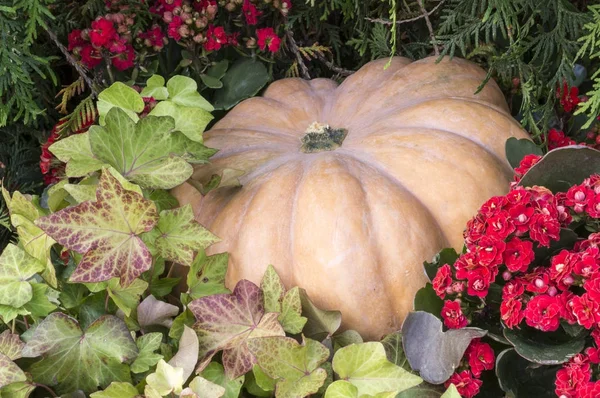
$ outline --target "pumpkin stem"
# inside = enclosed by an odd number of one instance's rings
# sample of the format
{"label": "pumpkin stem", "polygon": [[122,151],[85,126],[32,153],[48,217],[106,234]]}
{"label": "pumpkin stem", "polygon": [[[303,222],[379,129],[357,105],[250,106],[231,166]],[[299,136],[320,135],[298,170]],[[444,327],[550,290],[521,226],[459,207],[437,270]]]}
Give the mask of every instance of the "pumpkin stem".
{"label": "pumpkin stem", "polygon": [[347,134],[347,130],[342,128],[336,129],[332,128],[328,125],[314,122],[307,129],[304,136],[301,139],[302,145],[300,150],[304,153],[314,153],[324,151],[331,151],[336,149],[341,146]]}

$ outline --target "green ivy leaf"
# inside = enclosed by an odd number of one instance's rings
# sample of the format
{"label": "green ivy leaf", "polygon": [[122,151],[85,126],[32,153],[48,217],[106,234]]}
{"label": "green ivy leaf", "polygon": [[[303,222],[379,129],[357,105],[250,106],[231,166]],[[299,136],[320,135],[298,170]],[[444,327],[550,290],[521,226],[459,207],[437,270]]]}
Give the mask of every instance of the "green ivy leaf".
{"label": "green ivy leaf", "polygon": [[179,311],[178,307],[168,303],[158,300],[151,295],[148,295],[137,308],[137,319],[141,328],[145,331],[149,326],[160,325],[170,328],[173,322],[172,318],[178,315]]}
{"label": "green ivy leaf", "polygon": [[[444,389],[443,385],[435,385],[425,382],[404,391],[398,394],[396,398],[438,398],[442,397],[444,393]],[[456,398],[460,398],[460,394],[459,396]]]}
{"label": "green ivy leaf", "polygon": [[0,255],[0,304],[18,308],[22,307],[33,298],[32,286],[28,280],[36,273],[41,272],[45,269],[44,265],[21,249],[13,244],[9,244]]}
{"label": "green ivy leaf", "polygon": [[137,113],[141,113],[143,110],[145,105],[141,95],[134,89],[121,82],[115,82],[108,88],[102,91],[98,97],[97,107],[99,115],[99,121],[101,125],[104,125],[106,115],[108,114],[111,109],[116,108],[124,112],[129,118],[135,122],[139,120]]}
{"label": "green ivy leaf", "polygon": [[90,394],[90,398],[134,398],[139,395],[138,391],[132,384],[125,382],[113,382],[103,391],[101,391]]}
{"label": "green ivy leaf", "polygon": [[148,287],[148,283],[140,279],[135,279],[128,287],[122,287],[119,282],[119,278],[112,278],[108,284],[107,289],[108,293],[120,310],[121,309],[128,318],[131,314],[132,309],[138,306],[140,297]]}
{"label": "green ivy leaf", "polygon": [[31,393],[38,387],[29,380],[23,382],[19,382],[13,383],[2,388],[0,392],[2,398],[28,398],[31,394]]}
{"label": "green ivy leaf", "polygon": [[325,311],[318,308],[313,304],[308,295],[304,289],[299,289],[302,309],[302,316],[306,317],[307,321],[302,334],[317,341],[322,341],[328,337],[330,337],[338,330],[341,325],[341,312],[337,311]]}
{"label": "green ivy leaf", "polygon": [[513,169],[519,167],[521,160],[526,156],[532,154],[543,156],[543,152],[534,142],[529,139],[518,139],[514,137],[510,137],[506,142],[505,147],[505,151],[507,159]]}
{"label": "green ivy leaf", "polygon": [[92,151],[88,132],[77,134],[66,137],[52,144],[49,149],[62,163],[67,163],[65,171],[68,177],[83,177],[94,171],[100,170],[104,166],[104,162],[97,158]]}
{"label": "green ivy leaf", "polygon": [[319,342],[309,339],[305,339],[302,344],[291,338],[285,337],[262,337],[247,340],[248,348],[257,359],[257,363],[268,376],[277,380],[275,391],[278,398],[289,398],[301,396],[306,396],[316,393],[323,384],[327,376],[327,372],[319,366],[329,358],[329,350]]}
{"label": "green ivy leaf", "polygon": [[159,189],[155,189],[146,197],[153,201],[157,207],[159,211],[168,210],[179,206],[177,199],[166,190]]}
{"label": "green ivy leaf", "polygon": [[224,87],[215,93],[214,102],[215,109],[228,110],[244,99],[254,96],[259,92],[270,79],[268,71],[264,64],[249,58],[245,58],[238,61],[228,70],[222,80]]}
{"label": "green ivy leaf", "polygon": [[296,334],[300,333],[308,320],[301,316],[302,310],[299,287],[295,287],[286,293],[285,288],[279,276],[273,266],[269,265],[262,279],[261,286],[264,296],[266,312],[275,312],[280,313],[278,319],[285,331],[289,333]]}
{"label": "green ivy leaf", "polygon": [[245,379],[243,375],[233,380],[229,379],[225,374],[223,366],[220,364],[215,362],[211,362],[199,375],[207,380],[224,387],[225,391],[223,398],[236,398],[240,396],[240,392]]}
{"label": "green ivy leaf", "polygon": [[74,200],[74,204],[78,204],[85,201],[93,201],[96,197],[95,193],[97,188],[96,184],[91,185],[87,184],[82,181],[78,184],[65,184],[64,189]]}
{"label": "green ivy leaf", "polygon": [[173,118],[175,124],[175,129],[183,134],[192,141],[199,143],[203,143],[203,133],[206,127],[214,117],[207,111],[201,108],[180,106],[170,101],[164,101],[159,103],[151,110],[150,115],[157,116],[169,116]]}
{"label": "green ivy leaf", "polygon": [[159,75],[153,75],[147,80],[146,87],[142,90],[141,95],[143,97],[153,97],[154,99],[159,101],[168,99],[169,93],[166,87],[164,87],[165,83],[165,79]]}
{"label": "green ivy leaf", "polygon": [[229,257],[227,253],[222,253],[207,257],[202,250],[195,258],[190,267],[187,278],[188,293],[192,299],[197,299],[206,296],[230,292],[225,286],[225,279]]}
{"label": "green ivy leaf", "polygon": [[339,380],[334,382],[330,385],[326,391],[324,398],[392,398],[396,397],[396,392],[384,392],[373,395],[364,394],[359,396],[359,392],[358,388],[351,383],[347,381],[343,380]]}
{"label": "green ivy leaf", "polygon": [[[252,372],[250,372],[245,375],[244,388],[249,393],[253,396],[258,397],[273,397],[274,384],[272,390],[265,390],[259,386],[254,373],[254,369],[261,369],[256,365],[255,365]],[[269,377],[265,375],[265,377]]]}
{"label": "green ivy leaf", "polygon": [[25,343],[23,343],[17,334],[12,334],[9,330],[5,330],[4,332],[0,334],[0,354],[4,355],[13,361],[22,357],[21,353]]}
{"label": "green ivy leaf", "polygon": [[362,338],[358,332],[354,330],[346,330],[342,332],[334,334],[331,338],[332,343],[334,352],[336,352],[341,348],[353,344],[359,344],[364,342]]}
{"label": "green ivy leaf", "polygon": [[25,381],[27,380],[25,373],[6,355],[0,353],[0,388],[7,386],[13,383]]}
{"label": "green ivy leaf", "polygon": [[573,337],[565,342],[561,343],[552,344],[533,337],[527,336],[515,330],[509,329],[504,329],[504,336],[514,347],[517,353],[524,358],[532,362],[544,365],[557,365],[566,362],[572,357],[583,350],[585,345],[585,333],[577,337]]}
{"label": "green ivy leaf", "polygon": [[141,336],[135,341],[138,348],[139,353],[135,360],[131,365],[131,371],[134,373],[142,373],[147,371],[152,367],[156,365],[163,356],[154,352],[159,349],[162,341],[162,333],[155,332],[157,333],[148,333]]}
{"label": "green ivy leaf", "polygon": [[162,396],[168,395],[172,393],[177,394],[181,393],[184,381],[182,368],[173,367],[161,359],[159,361],[155,372],[146,377],[147,384]]}
{"label": "green ivy leaf", "polygon": [[181,392],[180,397],[203,398],[218,398],[222,397],[225,393],[225,388],[210,381],[201,377],[195,377],[190,384],[188,388],[185,389]]}
{"label": "green ivy leaf", "polygon": [[188,307],[197,319],[194,329],[198,334],[200,345],[200,363],[197,370],[202,371],[218,351],[223,351],[223,360],[226,374],[231,380],[249,372],[256,360],[247,348],[247,342],[250,338],[273,336],[283,336],[284,332],[281,326],[277,321],[277,313],[264,313],[263,294],[257,286],[246,280],[241,280],[236,286],[232,294],[220,294],[202,297],[191,302]]}
{"label": "green ivy leaf", "polygon": [[254,375],[255,382],[260,389],[264,391],[275,391],[277,380],[276,380],[265,373],[258,365],[254,365],[252,371],[253,377]]}
{"label": "green ivy leaf", "polygon": [[49,313],[53,311],[57,308],[56,305],[51,302],[50,301],[47,295],[48,286],[41,283],[37,283],[31,282],[32,294],[32,299],[23,306],[34,319],[39,318],[46,317]]}
{"label": "green ivy leaf", "polygon": [[453,384],[451,384],[441,397],[442,398],[461,398],[461,396],[458,391],[455,385]]}
{"label": "green ivy leaf", "polygon": [[35,381],[51,386],[57,386],[58,393],[80,390],[89,393],[96,391],[98,386],[105,388],[113,381],[130,381],[129,367],[125,364],[132,361],[138,355],[138,350],[125,325],[119,318],[108,315],[100,318],[90,325],[84,333],[76,320],[62,313],[53,313],[43,320],[35,330],[25,346],[22,353],[24,357],[32,358],[42,356],[43,358],[31,366],[30,371]]}
{"label": "green ivy leaf", "polygon": [[193,315],[190,310],[186,308],[183,312],[182,312],[174,319],[171,327],[169,331],[169,337],[178,340],[180,339],[182,335],[184,330],[184,326],[192,327],[195,322],[195,319]]}
{"label": "green ivy leaf", "polygon": [[260,287],[263,292],[264,298],[264,306],[266,312],[281,312],[281,302],[283,299],[285,292],[285,288],[280,278],[275,269],[272,265],[269,265],[266,270],[263,276]]}
{"label": "green ivy leaf", "polygon": [[167,83],[167,87],[169,95],[169,100],[178,105],[187,107],[200,108],[210,112],[214,110],[213,106],[199,94],[196,81],[191,78],[184,76],[178,75],[172,77]]}
{"label": "green ivy leaf", "polygon": [[392,392],[396,394],[419,384],[423,381],[421,378],[390,362],[387,358],[384,346],[378,342],[367,342],[369,343],[355,344],[340,349],[336,353],[333,359],[333,368],[340,378],[349,382],[357,388],[359,396],[365,394],[373,395],[383,393],[390,393]]}
{"label": "green ivy leaf", "polygon": [[61,210],[48,216],[35,220],[38,226],[61,244],[84,255],[69,279],[74,282],[95,282],[107,280],[113,277],[120,277],[122,286],[128,286],[152,265],[152,256],[138,235],[152,229],[158,220],[158,215],[154,204],[139,194],[132,191],[125,190],[115,177],[105,170],[101,177],[96,194],[97,202],[84,202],[79,205]]}
{"label": "green ivy leaf", "polygon": [[[117,308],[113,301],[108,300],[108,308],[106,308],[106,292],[102,293],[94,294],[89,295],[83,299],[78,309],[79,321],[81,328],[85,329],[103,315],[114,314],[117,310]],[[78,284],[74,286],[83,287],[82,285]]]}
{"label": "green ivy leaf", "polygon": [[409,371],[411,371],[410,367],[407,360],[402,344],[402,336],[401,332],[395,332],[384,337],[381,342],[383,344],[386,354],[387,359],[394,364],[403,368]]}

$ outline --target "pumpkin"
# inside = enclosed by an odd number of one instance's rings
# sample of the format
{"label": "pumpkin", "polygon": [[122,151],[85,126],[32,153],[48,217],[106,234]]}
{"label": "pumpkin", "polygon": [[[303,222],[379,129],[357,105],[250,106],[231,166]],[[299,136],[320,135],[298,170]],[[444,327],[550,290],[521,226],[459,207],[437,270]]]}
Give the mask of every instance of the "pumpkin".
{"label": "pumpkin", "polygon": [[259,283],[268,265],[272,263],[287,287],[301,286],[318,307],[342,311],[343,327],[355,329],[366,339],[376,339],[399,328],[407,313],[412,310],[414,295],[427,281],[422,264],[445,246],[461,250],[465,225],[487,198],[506,193],[513,173],[504,155],[506,140],[510,137],[524,138],[528,136],[511,117],[501,91],[492,80],[478,94],[474,94],[487,74],[475,64],[459,59],[437,61],[434,57],[417,61],[396,57],[386,69],[387,59],[370,62],[339,85],[328,79],[304,80],[292,77],[271,83],[262,96],[242,101],[205,134],[205,145],[219,149],[209,165],[198,166],[192,178],[205,184],[213,175],[238,176],[241,187],[221,187],[204,196],[187,183],[172,191],[182,205],[191,203],[198,221],[222,239],[209,249],[209,253],[230,252],[226,283],[231,289],[240,278]]}

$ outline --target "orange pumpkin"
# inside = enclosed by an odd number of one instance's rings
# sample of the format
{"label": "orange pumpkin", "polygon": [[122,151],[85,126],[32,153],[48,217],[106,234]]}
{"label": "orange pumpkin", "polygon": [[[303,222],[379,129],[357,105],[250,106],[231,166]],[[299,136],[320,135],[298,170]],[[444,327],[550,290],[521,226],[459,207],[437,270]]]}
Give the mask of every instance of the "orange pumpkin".
{"label": "orange pumpkin", "polygon": [[339,85],[328,79],[305,80],[294,78],[273,82],[262,97],[248,99],[238,105],[205,134],[205,145],[219,149],[209,165],[197,166],[192,179],[205,182],[213,175],[235,171],[240,174],[241,188],[223,187],[202,196],[188,183],[173,190],[181,204],[192,203],[198,221],[223,240],[209,248],[209,253],[230,252],[227,285],[232,288],[239,279],[248,279],[258,284],[268,264],[273,264],[285,285],[304,287],[316,305],[326,309],[340,309],[343,315],[343,327],[358,330],[366,339],[376,339],[389,332],[399,329],[404,318],[412,308],[414,295],[427,281],[421,265],[443,247],[462,248],[462,233],[467,221],[489,197],[507,193],[512,171],[504,156],[505,141],[510,137],[525,138],[526,134],[510,115],[501,90],[491,80],[479,94],[474,94],[486,73],[473,63],[461,59],[445,60],[436,64],[433,57],[414,62],[397,57],[386,70],[387,58],[369,63]]}

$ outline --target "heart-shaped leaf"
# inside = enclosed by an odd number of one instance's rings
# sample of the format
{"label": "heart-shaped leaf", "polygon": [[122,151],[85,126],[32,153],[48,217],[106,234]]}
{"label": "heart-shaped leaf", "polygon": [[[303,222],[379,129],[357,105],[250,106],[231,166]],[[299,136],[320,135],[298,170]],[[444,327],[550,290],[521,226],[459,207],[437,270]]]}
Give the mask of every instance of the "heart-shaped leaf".
{"label": "heart-shaped leaf", "polygon": [[240,396],[240,392],[246,376],[241,376],[235,379],[231,380],[226,376],[222,365],[215,362],[211,362],[200,374],[200,376],[208,380],[225,388],[225,392],[222,398],[236,398]]}
{"label": "heart-shaped leaf", "polygon": [[125,113],[132,121],[136,122],[139,118],[137,114],[142,112],[145,106],[141,95],[134,89],[121,82],[114,83],[108,88],[102,91],[98,96],[97,108],[99,115],[99,121],[101,125],[104,125],[106,116],[112,108],[116,108]]}
{"label": "heart-shaped leaf", "polygon": [[188,293],[192,299],[197,299],[205,296],[223,293],[231,293],[225,286],[225,277],[229,258],[227,253],[222,253],[207,257],[202,250],[195,258],[191,266],[187,276]]}
{"label": "heart-shaped leaf", "polygon": [[513,345],[516,352],[524,358],[532,362],[544,365],[556,365],[566,362],[572,357],[583,350],[585,345],[585,334],[571,338],[567,341],[562,343],[553,344],[534,338],[526,336],[516,330],[508,329],[504,329],[504,337]]}
{"label": "heart-shaped leaf", "polygon": [[418,290],[414,298],[414,311],[424,311],[434,315],[439,318],[441,318],[441,311],[443,307],[443,302],[435,292],[431,283],[427,282],[425,286]]}
{"label": "heart-shaped leaf", "polygon": [[224,396],[225,392],[225,388],[208,380],[201,377],[197,377],[190,383],[189,387],[183,390],[180,395],[181,398],[220,398]]}
{"label": "heart-shaped leaf", "polygon": [[291,338],[285,337],[262,337],[247,340],[248,348],[254,355],[260,368],[271,378],[277,380],[275,388],[275,394],[277,398],[289,398],[310,395],[316,393],[323,384],[327,376],[327,371],[319,366],[329,358],[329,350],[319,342],[309,339],[305,339],[302,344]]}
{"label": "heart-shaped leaf", "polygon": [[50,215],[36,220],[36,225],[62,245],[84,255],[70,278],[72,282],[97,282],[107,280],[113,277],[120,277],[122,286],[128,286],[145,271],[151,267],[152,257],[148,249],[138,235],[152,229],[158,220],[158,215],[154,204],[136,192],[126,190],[110,172],[104,170],[100,179],[96,193],[97,202],[85,202],[73,207],[66,208]]}
{"label": "heart-shaped leaf", "polygon": [[[350,383],[358,389],[358,396],[366,394],[373,395],[385,393],[397,394],[402,391],[422,383],[422,379],[389,361],[382,343],[376,342],[369,342],[359,344],[352,344],[337,351],[333,359],[333,369],[340,378]],[[328,389],[332,389],[333,383]]]}
{"label": "heart-shaped leaf", "polygon": [[179,312],[179,308],[174,305],[158,300],[151,295],[148,295],[140,304],[137,309],[137,317],[140,327],[144,329],[154,325],[161,325],[167,327],[171,327],[173,320],[172,318],[176,316]]}
{"label": "heart-shaped leaf", "polygon": [[199,94],[196,81],[188,77],[179,75],[171,78],[167,83],[167,87],[169,94],[169,100],[178,105],[203,109],[209,112],[213,112],[214,108],[210,103]]}
{"label": "heart-shaped leaf", "polygon": [[159,361],[155,372],[146,377],[147,385],[156,391],[161,396],[165,396],[172,393],[176,394],[180,394],[183,388],[183,384],[185,381],[183,377],[183,369],[171,366],[162,359]]}
{"label": "heart-shaped leaf", "polygon": [[165,86],[165,80],[162,76],[158,75],[153,75],[146,81],[146,87],[142,90],[141,95],[143,97],[151,97],[157,100],[166,100],[170,94]]}
{"label": "heart-shaped leaf", "polygon": [[527,155],[533,154],[543,156],[543,152],[534,142],[529,139],[518,139],[514,137],[510,137],[506,142],[505,147],[505,151],[507,159],[509,163],[513,169],[519,167],[521,160]]}
{"label": "heart-shaped leaf", "polygon": [[395,332],[384,337],[381,342],[383,344],[388,360],[393,363],[407,370],[411,370],[402,346],[402,334],[399,332]]}
{"label": "heart-shaped leaf", "polygon": [[0,304],[18,308],[22,307],[33,298],[33,294],[31,285],[28,281],[34,274],[41,272],[45,269],[44,265],[21,249],[13,244],[9,244],[0,255]]}
{"label": "heart-shaped leaf", "polygon": [[264,313],[263,294],[257,286],[246,280],[241,280],[236,286],[232,294],[220,294],[202,297],[191,302],[189,308],[197,319],[194,328],[198,334],[200,345],[200,360],[198,371],[203,370],[218,351],[223,350],[223,364],[227,375],[230,379],[234,379],[250,371],[256,360],[247,348],[247,340],[256,337],[283,336],[284,332],[281,326],[277,321],[277,313]]}
{"label": "heart-shaped leaf", "polygon": [[214,98],[214,105],[216,109],[228,110],[244,99],[254,96],[270,79],[268,71],[264,64],[249,58],[245,58],[238,61],[228,70],[222,80],[223,84],[223,88],[217,91]]}
{"label": "heart-shaped leaf", "polygon": [[206,110],[196,107],[190,107],[178,105],[171,101],[161,101],[154,107],[149,115],[158,116],[168,116],[173,118],[175,129],[183,134],[190,140],[199,143],[203,143],[203,133],[206,127],[214,117]]}
{"label": "heart-shaped leaf", "polygon": [[159,360],[163,358],[161,355],[154,352],[159,349],[162,341],[162,333],[148,333],[139,337],[136,341],[139,353],[135,360],[131,365],[131,371],[134,373],[142,373],[148,371],[153,366],[157,364]]}
{"label": "heart-shaped leaf", "polygon": [[403,347],[409,363],[412,369],[420,372],[420,376],[426,381],[436,385],[444,382],[452,375],[459,364],[465,351],[472,339],[482,337],[488,332],[477,328],[450,329],[446,332],[442,332],[442,322],[436,317],[429,313],[420,311],[409,313],[402,327]]}
{"label": "heart-shaped leaf", "polygon": [[125,382],[113,382],[103,391],[101,391],[90,394],[90,398],[134,398],[139,395],[138,391],[132,384]]}
{"label": "heart-shaped leaf", "polygon": [[308,337],[318,341],[322,341],[331,336],[338,330],[341,325],[341,312],[337,311],[328,311],[322,310],[315,306],[304,289],[299,289],[302,309],[302,316],[307,318],[306,324],[303,330],[303,334]]}
{"label": "heart-shaped leaf", "polygon": [[83,333],[76,320],[62,313],[53,313],[43,320],[35,330],[22,351],[22,356],[31,358],[42,356],[41,360],[30,367],[30,371],[37,382],[56,387],[60,393],[81,390],[88,393],[96,391],[98,387],[105,388],[113,381],[131,382],[129,368],[126,364],[134,360],[139,352],[125,324],[115,316],[108,315],[100,317]]}
{"label": "heart-shaped leaf", "polygon": [[89,132],[77,134],[66,137],[52,144],[49,149],[62,163],[67,163],[65,171],[68,177],[83,177],[94,171],[101,169],[105,163],[97,158],[92,151],[89,138]]}
{"label": "heart-shaped leaf", "polygon": [[5,330],[4,332],[0,334],[0,354],[7,356],[10,360],[14,360],[18,359],[22,357],[21,353],[25,343],[23,343],[17,334],[12,334],[9,330]]}
{"label": "heart-shaped leaf", "polygon": [[0,354],[0,388],[7,386],[13,383],[26,381],[27,378],[24,372],[7,356],[1,353]]}
{"label": "heart-shaped leaf", "polygon": [[187,380],[193,372],[198,361],[199,347],[199,342],[198,337],[194,331],[194,330],[187,326],[184,326],[184,330],[181,338],[179,342],[179,348],[177,354],[169,360],[169,364],[174,367],[179,367],[184,370],[183,375],[184,380]]}
{"label": "heart-shaped leaf", "polygon": [[40,283],[31,282],[32,294],[32,299],[23,306],[23,309],[27,311],[30,316],[35,320],[46,316],[57,308],[56,305],[51,302],[50,301],[47,295],[48,285]]}

